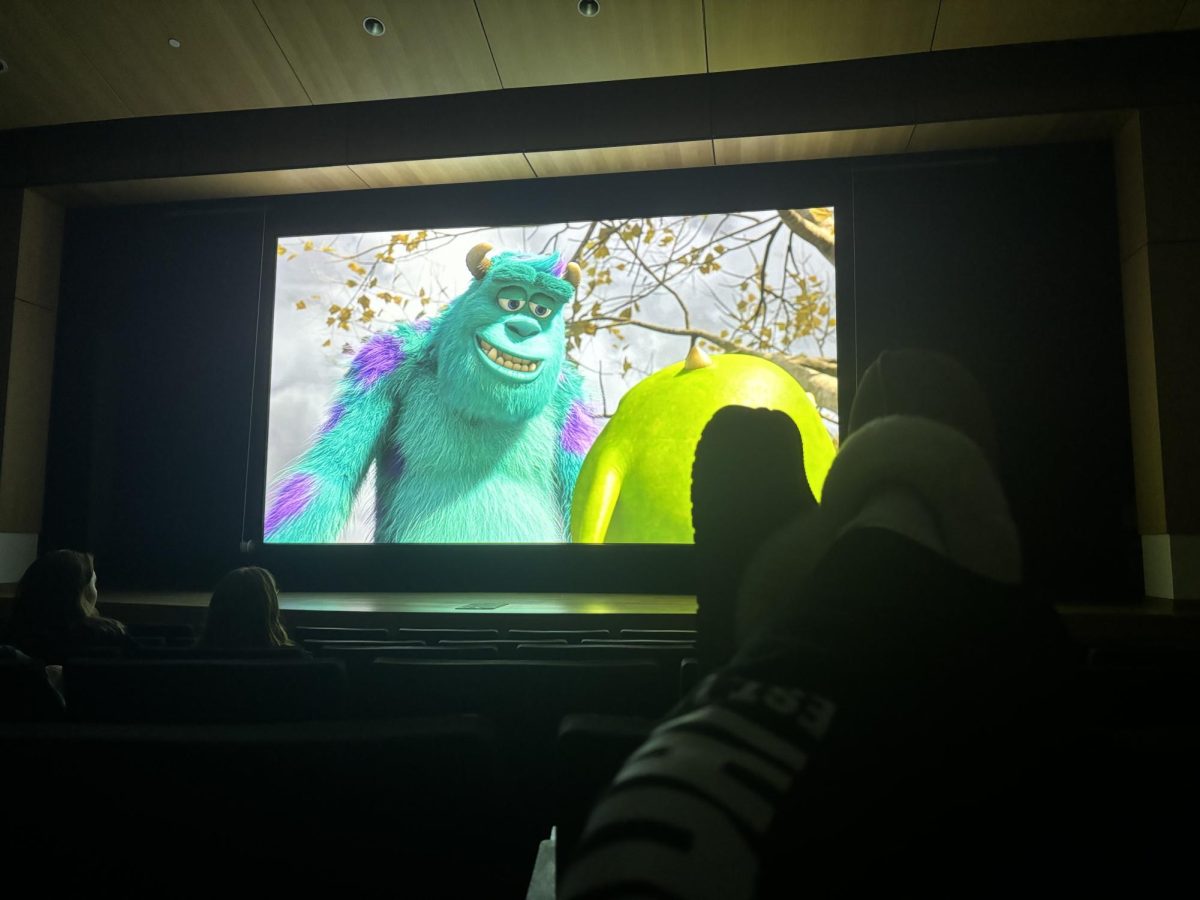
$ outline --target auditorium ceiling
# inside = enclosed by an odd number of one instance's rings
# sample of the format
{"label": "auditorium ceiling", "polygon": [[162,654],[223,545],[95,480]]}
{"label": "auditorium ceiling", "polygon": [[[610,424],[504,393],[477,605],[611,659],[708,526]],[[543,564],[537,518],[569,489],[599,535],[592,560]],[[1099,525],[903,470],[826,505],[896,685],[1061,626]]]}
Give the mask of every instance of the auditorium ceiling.
{"label": "auditorium ceiling", "polygon": [[[0,4],[0,130],[104,120],[381,100],[797,65],[977,47],[1200,29],[1200,0],[599,0],[599,15],[584,17],[574,0],[4,0]],[[523,154],[503,157],[395,162],[306,172],[235,173],[192,184],[198,196],[481,180],[845,155],[1042,140],[1108,126],[1096,117],[1033,117],[999,121],[765,136],[680,144]],[[155,198],[188,194],[187,185],[162,179],[148,190]],[[382,33],[372,37],[364,24],[369,17],[382,23]]]}

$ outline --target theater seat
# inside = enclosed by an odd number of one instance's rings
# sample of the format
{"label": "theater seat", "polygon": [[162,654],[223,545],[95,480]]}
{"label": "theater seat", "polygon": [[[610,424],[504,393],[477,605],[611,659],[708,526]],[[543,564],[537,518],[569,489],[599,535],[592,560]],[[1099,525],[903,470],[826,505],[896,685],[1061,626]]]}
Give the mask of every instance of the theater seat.
{"label": "theater seat", "polygon": [[64,713],[63,700],[50,684],[46,676],[45,667],[39,660],[0,659],[0,722],[33,722],[62,720]]}
{"label": "theater seat", "polygon": [[386,641],[390,638],[386,628],[319,627],[303,626],[298,626],[289,629],[291,635],[297,642],[318,641],[338,641],[351,640],[374,641]]}
{"label": "theater seat", "polygon": [[192,645],[195,641],[195,634],[191,625],[184,623],[146,623],[142,624],[132,623],[126,626],[127,633],[141,644],[152,645],[153,641],[147,642],[147,638],[161,638],[163,646],[174,647],[184,647]]}
{"label": "theater seat", "polygon": [[520,648],[535,643],[539,645],[568,647],[567,642],[563,639],[546,639],[530,642],[506,639],[490,639],[488,640],[443,640],[438,643],[438,648],[449,648],[470,649],[491,648],[497,651],[502,658],[517,659],[522,658],[523,654]]}
{"label": "theater seat", "polygon": [[424,642],[417,640],[332,640],[311,639],[303,641],[304,648],[315,655],[324,655],[327,651],[332,652],[344,649],[363,648],[380,648],[398,646],[425,646]]}
{"label": "theater seat", "polygon": [[443,659],[482,660],[498,658],[498,649],[487,644],[475,647],[452,646],[431,646],[420,644],[414,645],[386,645],[379,647],[361,647],[326,649],[325,655],[344,661],[348,667],[353,666],[368,665],[379,659]]}
{"label": "theater seat", "polygon": [[425,643],[432,644],[447,640],[481,640],[498,639],[499,631],[494,628],[396,628],[395,637],[399,640],[419,640]]}
{"label": "theater seat", "polygon": [[645,742],[655,724],[655,719],[641,717],[574,714],[566,717],[561,722],[557,737],[554,762],[556,849],[559,871],[570,857],[591,809],[629,755]]}
{"label": "theater seat", "polygon": [[673,702],[681,696],[685,686],[694,682],[693,672],[689,670],[688,675],[693,681],[685,681],[684,664],[694,661],[695,650],[691,644],[670,642],[633,643],[585,641],[581,644],[521,644],[512,655],[519,658],[550,660],[644,660],[654,663],[658,672],[658,690],[662,696],[669,696]]}
{"label": "theater seat", "polygon": [[[378,892],[408,883],[421,885],[420,896],[517,896],[537,845],[536,836],[518,836],[505,829],[502,818],[513,801],[498,770],[493,727],[480,717],[464,716],[371,723],[355,722],[201,726],[92,725],[24,726],[0,725],[0,766],[10,776],[5,783],[6,828],[5,871],[8,884],[72,884],[102,894],[114,878],[134,893],[215,890],[220,895],[250,888],[320,890],[335,896]],[[503,867],[519,865],[515,878],[504,881]],[[62,842],[71,835],[68,865]]]}
{"label": "theater seat", "polygon": [[620,632],[620,639],[632,639],[643,640],[647,639],[668,640],[683,640],[695,642],[699,633],[692,629],[650,629],[622,628]]}
{"label": "theater seat", "polygon": [[647,660],[515,660],[465,661],[381,659],[371,667],[368,700],[376,715],[421,715],[436,712],[474,712],[506,719],[553,719],[554,726],[568,712],[661,713],[671,698],[662,696],[656,664]]}
{"label": "theater seat", "polygon": [[64,667],[64,683],[69,718],[81,722],[138,723],[221,723],[292,722],[336,718],[342,713],[345,690],[345,674],[342,664],[335,660],[86,660],[69,660]]}
{"label": "theater seat", "polygon": [[505,639],[528,642],[532,641],[559,640],[564,640],[570,643],[578,643],[585,639],[605,639],[614,636],[608,629],[508,629],[504,635]]}
{"label": "theater seat", "polygon": [[128,649],[121,655],[128,659],[194,660],[215,659],[235,660],[240,659],[276,660],[299,659],[307,658],[305,651],[298,646],[250,648],[169,647],[140,647]]}

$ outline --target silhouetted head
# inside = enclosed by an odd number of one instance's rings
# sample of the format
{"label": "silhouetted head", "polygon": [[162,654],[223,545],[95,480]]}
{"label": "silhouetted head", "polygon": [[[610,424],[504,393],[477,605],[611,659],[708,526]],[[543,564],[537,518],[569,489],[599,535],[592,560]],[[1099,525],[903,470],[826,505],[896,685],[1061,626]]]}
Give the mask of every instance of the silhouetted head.
{"label": "silhouetted head", "polygon": [[11,628],[16,632],[53,633],[65,630],[85,619],[96,616],[96,604],[98,597],[93,559],[90,554],[69,550],[58,550],[44,555],[29,566],[19,581]]}
{"label": "silhouetted head", "polygon": [[541,411],[552,398],[567,350],[563,307],[572,300],[580,275],[578,266],[564,261],[557,253],[537,257],[508,252],[486,257],[490,245],[480,244],[467,255],[467,265],[474,278],[470,285],[434,323],[431,339],[436,356],[439,383],[445,400],[474,419],[511,423],[526,421]]}
{"label": "silhouetted head", "polygon": [[238,648],[257,648],[291,646],[292,642],[281,620],[277,586],[270,572],[260,567],[243,567],[230,572],[220,580],[212,596],[200,645],[207,647]]}

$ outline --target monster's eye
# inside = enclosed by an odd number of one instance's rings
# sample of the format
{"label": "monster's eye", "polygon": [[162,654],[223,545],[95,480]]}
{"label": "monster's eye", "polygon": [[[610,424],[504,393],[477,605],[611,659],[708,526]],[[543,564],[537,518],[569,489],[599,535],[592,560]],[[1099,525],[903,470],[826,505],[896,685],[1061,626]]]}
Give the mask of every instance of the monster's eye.
{"label": "monster's eye", "polygon": [[499,306],[503,309],[510,312],[518,312],[525,304],[525,300],[513,297],[502,297],[497,297]]}
{"label": "monster's eye", "polygon": [[548,318],[555,311],[551,308],[531,301],[530,308],[531,312],[538,318],[543,319]]}

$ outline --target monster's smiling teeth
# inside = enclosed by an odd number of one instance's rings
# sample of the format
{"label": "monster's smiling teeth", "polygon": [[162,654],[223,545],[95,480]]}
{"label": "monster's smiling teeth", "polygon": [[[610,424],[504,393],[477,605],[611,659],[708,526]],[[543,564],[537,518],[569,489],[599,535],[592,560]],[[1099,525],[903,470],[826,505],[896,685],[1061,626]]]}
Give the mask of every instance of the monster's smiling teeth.
{"label": "monster's smiling teeth", "polygon": [[540,363],[536,361],[528,360],[506,354],[500,351],[484,339],[479,338],[479,346],[492,361],[506,368],[520,372],[531,372],[536,371]]}

